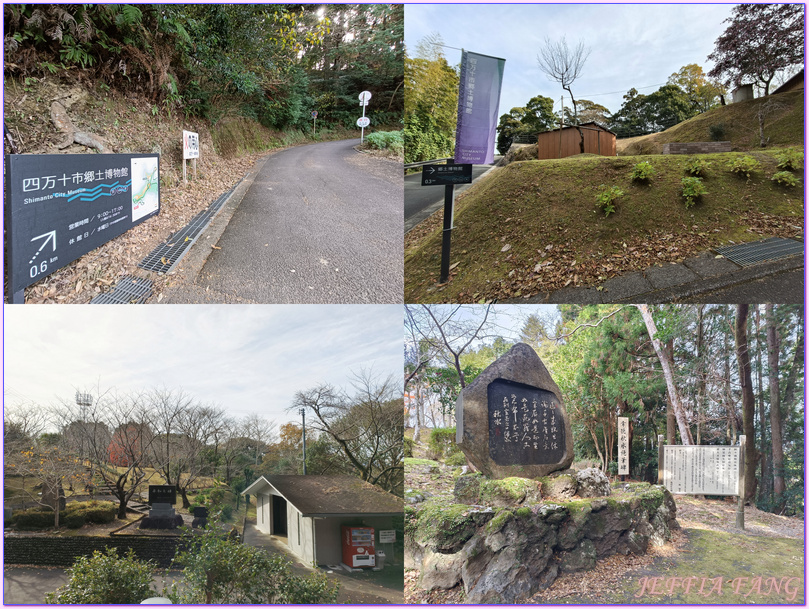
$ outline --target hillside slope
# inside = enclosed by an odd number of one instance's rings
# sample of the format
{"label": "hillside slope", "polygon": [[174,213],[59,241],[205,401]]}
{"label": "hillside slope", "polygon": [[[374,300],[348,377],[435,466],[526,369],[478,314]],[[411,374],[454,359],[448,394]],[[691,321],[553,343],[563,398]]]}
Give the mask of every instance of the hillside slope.
{"label": "hillside slope", "polygon": [[[755,240],[767,236],[802,238],[803,188],[784,188],[769,180],[777,170],[777,150],[767,149],[750,153],[761,165],[749,180],[728,171],[727,163],[742,153],[700,155],[712,164],[704,180],[708,193],[692,208],[686,209],[681,192],[687,155],[650,155],[617,158],[581,156],[559,160],[514,162],[496,170],[464,193],[456,203],[451,262],[455,266],[447,284],[436,287],[441,255],[441,213],[436,214],[405,237],[405,302],[476,302],[532,295],[565,287],[594,285],[619,274],[668,262],[678,262],[718,244]],[[618,186],[626,194],[617,201],[617,212],[607,217],[596,208],[596,194],[606,186]],[[630,175],[635,162],[650,161],[657,173],[648,185],[632,182]]]}
{"label": "hillside slope", "polygon": [[711,142],[711,128],[721,128],[724,134],[718,139],[731,141],[733,151],[744,151],[760,149],[758,113],[765,104],[773,104],[772,112],[765,116],[764,135],[770,147],[797,145],[802,145],[804,130],[804,90],[798,90],[718,107],[674,126],[660,133],[619,140],[617,146],[619,155],[661,154],[664,143],[679,142]]}

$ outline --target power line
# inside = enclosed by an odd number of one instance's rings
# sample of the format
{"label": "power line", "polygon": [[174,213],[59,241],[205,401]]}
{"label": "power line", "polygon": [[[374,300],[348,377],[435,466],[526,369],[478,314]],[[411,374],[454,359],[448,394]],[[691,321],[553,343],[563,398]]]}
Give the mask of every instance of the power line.
{"label": "power line", "polygon": [[[581,98],[586,99],[592,97],[596,97],[600,96],[617,94],[619,93],[623,93],[627,90],[616,91],[607,93],[582,95]],[[640,87],[632,87],[638,90],[640,90],[664,85],[668,83],[659,83],[657,84]]]}

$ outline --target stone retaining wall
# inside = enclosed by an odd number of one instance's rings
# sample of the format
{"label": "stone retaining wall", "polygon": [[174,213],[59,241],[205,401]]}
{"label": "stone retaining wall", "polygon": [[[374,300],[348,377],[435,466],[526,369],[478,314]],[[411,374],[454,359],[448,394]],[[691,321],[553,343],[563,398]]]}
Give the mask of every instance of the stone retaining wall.
{"label": "stone retaining wall", "polygon": [[64,567],[71,567],[78,556],[91,556],[94,550],[104,551],[107,547],[119,548],[119,555],[124,555],[131,547],[138,559],[155,561],[159,566],[164,568],[169,566],[179,545],[183,542],[181,538],[171,536],[137,536],[127,535],[111,537],[88,537],[84,536],[66,537],[16,536],[4,536],[4,563]]}
{"label": "stone retaining wall", "polygon": [[512,604],[524,602],[537,592],[550,586],[560,573],[592,569],[598,560],[616,553],[645,554],[649,544],[661,545],[670,538],[670,529],[676,527],[676,505],[671,494],[662,486],[636,483],[614,487],[611,497],[538,502],[525,501],[514,507],[473,506],[451,502],[444,498],[431,499],[418,507],[406,506],[405,567],[420,570],[419,586],[425,589],[448,589],[462,583],[466,593],[466,602],[473,604]]}
{"label": "stone retaining wall", "polygon": [[667,143],[663,145],[663,154],[701,154],[727,152],[731,152],[731,141],[720,141],[718,142],[700,142],[678,143]]}

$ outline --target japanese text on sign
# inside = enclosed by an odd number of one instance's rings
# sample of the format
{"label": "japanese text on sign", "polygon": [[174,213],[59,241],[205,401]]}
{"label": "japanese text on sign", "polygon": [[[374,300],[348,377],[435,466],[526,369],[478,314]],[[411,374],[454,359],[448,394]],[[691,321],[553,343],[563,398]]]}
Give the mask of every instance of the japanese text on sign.
{"label": "japanese text on sign", "polygon": [[564,423],[556,396],[551,392],[519,383],[498,379],[488,385],[489,433],[489,450],[491,458],[499,465],[520,464],[548,464],[560,462],[563,458],[565,449],[565,432]]}
{"label": "japanese text on sign", "polygon": [[739,478],[741,451],[739,446],[679,446],[665,445],[663,449],[663,485],[674,494],[739,495]]}
{"label": "japanese text on sign", "polygon": [[629,475],[629,417],[618,417],[618,475]]}

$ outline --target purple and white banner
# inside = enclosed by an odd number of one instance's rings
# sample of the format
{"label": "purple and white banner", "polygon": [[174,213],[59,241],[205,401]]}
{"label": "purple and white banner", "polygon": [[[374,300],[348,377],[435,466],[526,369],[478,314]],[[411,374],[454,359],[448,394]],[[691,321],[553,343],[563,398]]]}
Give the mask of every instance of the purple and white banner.
{"label": "purple and white banner", "polygon": [[463,51],[461,66],[458,109],[458,116],[456,132],[455,163],[489,164],[493,163],[499,105],[505,59]]}

